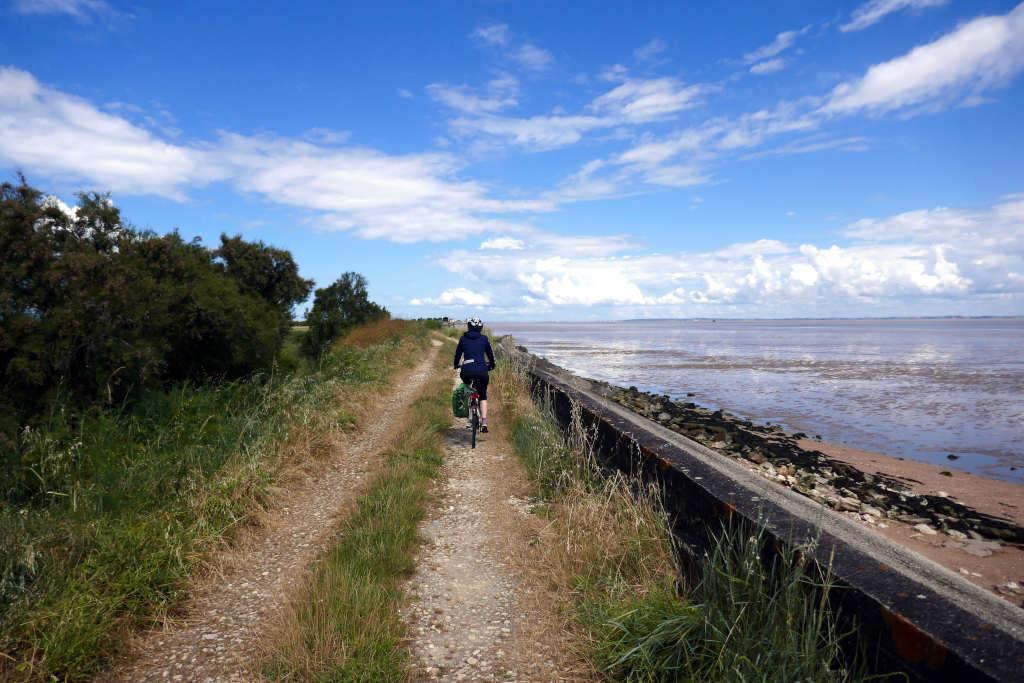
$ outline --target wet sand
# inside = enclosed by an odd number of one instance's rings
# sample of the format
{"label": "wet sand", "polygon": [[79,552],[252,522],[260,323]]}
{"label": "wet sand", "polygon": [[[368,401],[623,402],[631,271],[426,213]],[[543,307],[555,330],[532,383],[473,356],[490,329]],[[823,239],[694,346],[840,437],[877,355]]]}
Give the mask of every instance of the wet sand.
{"label": "wet sand", "polygon": [[[812,439],[799,439],[796,444],[807,450],[818,450],[831,458],[845,462],[864,472],[891,476],[907,484],[912,492],[935,495],[947,494],[951,498],[982,513],[1008,519],[1024,526],[1024,486],[964,472],[952,465],[945,467]],[[880,534],[911,549],[970,580],[975,584],[1019,606],[1024,607],[1024,548],[1006,544],[972,544],[966,548],[945,534],[929,535],[918,532],[912,525],[895,520],[872,524],[853,513],[843,513]],[[987,551],[992,553],[984,557],[976,554]],[[1006,584],[1017,585],[1018,589],[1009,588]],[[948,472],[954,476],[943,475],[943,471]]]}

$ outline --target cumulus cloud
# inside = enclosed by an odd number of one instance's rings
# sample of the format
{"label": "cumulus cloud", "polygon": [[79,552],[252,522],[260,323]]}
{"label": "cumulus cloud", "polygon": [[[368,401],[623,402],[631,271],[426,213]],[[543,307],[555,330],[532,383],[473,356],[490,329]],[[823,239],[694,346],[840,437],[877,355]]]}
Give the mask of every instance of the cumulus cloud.
{"label": "cumulus cloud", "polygon": [[522,240],[506,236],[503,236],[487,240],[480,244],[480,249],[511,250],[521,250],[525,247]]}
{"label": "cumulus cloud", "polygon": [[475,307],[487,306],[490,302],[490,298],[484,294],[460,287],[458,288],[447,290],[437,297],[417,298],[411,299],[409,303],[414,306],[440,305],[451,306],[455,305]]}
{"label": "cumulus cloud", "polygon": [[953,31],[930,43],[916,47],[906,55],[870,67],[863,77],[837,85],[820,111],[827,114],[846,114],[862,111],[880,113],[915,106],[939,107],[971,97],[1006,83],[1024,68],[1024,2],[1005,15],[979,17],[966,23]]}
{"label": "cumulus cloud", "polygon": [[557,252],[524,233],[523,248],[510,252],[454,252],[441,257],[438,263],[463,280],[468,279],[483,291],[493,292],[491,306],[511,316],[536,316],[541,310],[557,317],[595,308],[612,317],[630,310],[642,310],[648,315],[779,315],[800,316],[844,311],[856,315],[883,315],[921,309],[925,302],[941,301],[936,311],[978,313],[977,301],[1002,301],[1002,313],[1018,309],[1024,297],[1024,195],[1008,197],[988,209],[974,210],[943,208],[908,212],[881,219],[864,219],[847,225],[842,232],[853,244],[790,244],[770,239],[734,244],[711,251],[676,252],[668,254],[632,253],[627,240],[616,250],[586,252],[574,250],[571,245]]}
{"label": "cumulus cloud", "polygon": [[921,9],[940,6],[946,4],[949,0],[871,0],[856,8],[852,14],[850,22],[839,27],[842,32],[858,31],[873,25],[889,14],[906,9]]}

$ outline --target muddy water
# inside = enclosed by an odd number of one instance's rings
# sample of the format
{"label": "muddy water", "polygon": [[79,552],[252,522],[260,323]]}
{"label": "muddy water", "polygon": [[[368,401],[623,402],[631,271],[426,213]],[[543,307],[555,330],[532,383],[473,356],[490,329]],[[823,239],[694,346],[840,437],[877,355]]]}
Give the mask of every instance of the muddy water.
{"label": "muddy water", "polygon": [[944,320],[706,321],[588,323],[492,323],[495,334],[512,333],[520,345],[577,374],[682,398],[749,418],[854,446],[908,458],[940,463],[1014,482],[1024,482],[1024,319]]}

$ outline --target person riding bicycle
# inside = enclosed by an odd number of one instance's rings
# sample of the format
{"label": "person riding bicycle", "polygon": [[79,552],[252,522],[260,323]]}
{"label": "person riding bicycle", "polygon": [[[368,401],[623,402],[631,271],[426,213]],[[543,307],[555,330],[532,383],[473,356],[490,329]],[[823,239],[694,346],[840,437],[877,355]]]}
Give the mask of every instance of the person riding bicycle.
{"label": "person riding bicycle", "polygon": [[460,359],[464,358],[461,366],[460,377],[464,383],[475,387],[480,399],[481,432],[488,433],[487,420],[487,401],[488,371],[495,368],[495,357],[487,336],[482,334],[483,323],[479,318],[473,317],[467,320],[467,330],[459,340],[454,357],[454,369],[460,369]]}

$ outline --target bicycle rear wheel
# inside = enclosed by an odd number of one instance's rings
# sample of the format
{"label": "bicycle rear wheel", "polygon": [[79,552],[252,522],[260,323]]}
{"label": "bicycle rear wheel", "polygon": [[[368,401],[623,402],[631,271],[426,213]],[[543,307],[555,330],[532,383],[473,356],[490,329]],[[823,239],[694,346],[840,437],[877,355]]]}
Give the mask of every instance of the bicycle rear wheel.
{"label": "bicycle rear wheel", "polygon": [[479,427],[479,415],[477,406],[475,404],[471,406],[471,447],[475,450],[476,443],[477,431]]}

